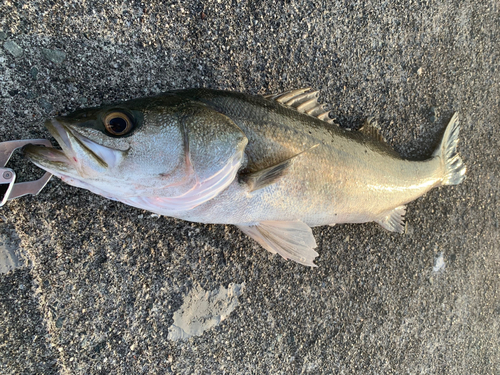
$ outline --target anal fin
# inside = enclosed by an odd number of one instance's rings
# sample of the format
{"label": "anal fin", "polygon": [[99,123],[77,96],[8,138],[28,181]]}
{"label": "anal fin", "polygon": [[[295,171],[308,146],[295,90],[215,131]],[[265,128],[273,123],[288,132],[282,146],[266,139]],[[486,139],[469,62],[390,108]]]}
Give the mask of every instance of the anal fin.
{"label": "anal fin", "polygon": [[395,232],[403,233],[405,228],[404,216],[406,211],[406,206],[402,205],[392,210],[384,212],[376,222],[380,225],[387,230]]}
{"label": "anal fin", "polygon": [[317,245],[311,229],[308,225],[300,221],[265,221],[250,225],[237,225],[245,234],[257,241],[260,245],[273,254],[278,253],[285,259],[289,259],[306,266],[317,267],[312,261],[319,255],[314,249]]}

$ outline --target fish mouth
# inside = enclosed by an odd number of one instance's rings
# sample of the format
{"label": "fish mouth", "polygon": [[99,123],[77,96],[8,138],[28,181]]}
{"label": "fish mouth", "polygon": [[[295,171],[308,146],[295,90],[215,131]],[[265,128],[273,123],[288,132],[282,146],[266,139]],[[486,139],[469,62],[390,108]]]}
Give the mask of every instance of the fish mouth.
{"label": "fish mouth", "polygon": [[44,169],[57,176],[89,177],[97,171],[101,171],[117,164],[121,152],[98,144],[79,133],[69,125],[55,119],[46,121],[45,125],[50,134],[55,138],[61,149],[42,147],[44,146],[31,145],[25,146],[24,151],[25,155],[36,165]]}

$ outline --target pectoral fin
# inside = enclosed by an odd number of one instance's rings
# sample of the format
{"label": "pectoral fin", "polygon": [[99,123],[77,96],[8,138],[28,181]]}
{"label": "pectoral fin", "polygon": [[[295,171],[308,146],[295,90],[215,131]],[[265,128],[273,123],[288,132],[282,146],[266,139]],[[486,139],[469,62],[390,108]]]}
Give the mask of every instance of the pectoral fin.
{"label": "pectoral fin", "polygon": [[380,224],[384,228],[390,231],[396,232],[403,233],[405,228],[404,217],[406,210],[406,206],[400,206],[392,210],[383,213],[380,217],[376,222]]}
{"label": "pectoral fin", "polygon": [[273,254],[277,253],[286,259],[290,259],[305,266],[316,267],[313,261],[319,254],[313,249],[317,246],[310,227],[301,221],[292,221],[288,222],[282,221],[266,221],[250,225],[237,225],[243,232],[258,242],[260,245]]}
{"label": "pectoral fin", "polygon": [[251,192],[261,189],[274,183],[288,172],[289,169],[293,160],[304,153],[316,148],[319,145],[317,144],[308,149],[284,161],[267,168],[255,172],[249,173],[243,173],[239,175],[239,181],[248,184],[248,191]]}
{"label": "pectoral fin", "polygon": [[251,192],[265,187],[276,182],[280,178],[285,175],[287,171],[290,164],[291,158],[278,164],[264,169],[256,172],[245,174],[241,174],[239,177],[240,182],[245,182],[248,186],[248,191]]}

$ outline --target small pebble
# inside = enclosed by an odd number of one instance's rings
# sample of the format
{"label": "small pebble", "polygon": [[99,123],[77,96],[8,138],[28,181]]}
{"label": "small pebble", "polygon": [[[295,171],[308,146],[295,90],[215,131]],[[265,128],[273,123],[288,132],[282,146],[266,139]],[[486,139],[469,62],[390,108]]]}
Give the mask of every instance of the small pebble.
{"label": "small pebble", "polygon": [[16,58],[22,56],[23,52],[22,48],[19,45],[13,41],[6,41],[4,44],[4,48],[14,57]]}
{"label": "small pebble", "polygon": [[30,71],[30,74],[33,80],[36,80],[38,75],[38,71],[39,72],[37,68],[36,67],[32,67]]}
{"label": "small pebble", "polygon": [[60,64],[64,61],[66,57],[66,53],[64,51],[58,50],[53,50],[45,48],[42,51],[43,56],[48,60],[56,64]]}
{"label": "small pebble", "polygon": [[25,96],[26,99],[31,100],[36,99],[37,95],[36,92],[30,91],[28,91]]}
{"label": "small pebble", "polygon": [[47,113],[51,112],[53,108],[52,104],[46,99],[42,97],[39,101],[39,104],[42,109]]}

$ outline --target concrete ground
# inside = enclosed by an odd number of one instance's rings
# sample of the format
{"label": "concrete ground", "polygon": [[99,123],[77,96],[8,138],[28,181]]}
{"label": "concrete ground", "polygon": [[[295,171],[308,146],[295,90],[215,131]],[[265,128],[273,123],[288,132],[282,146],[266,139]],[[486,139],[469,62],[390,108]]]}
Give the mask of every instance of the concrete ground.
{"label": "concrete ground", "polygon": [[[5,1],[0,4],[0,141],[49,136],[43,126],[44,119],[82,107],[154,94],[176,88],[209,87],[261,94],[308,86],[322,90],[322,100],[333,104],[333,115],[343,127],[358,127],[367,116],[375,116],[392,146],[405,157],[422,160],[431,154],[449,118],[458,110],[461,120],[460,152],[469,171],[461,186],[437,188],[409,205],[405,235],[389,233],[374,224],[314,228],[318,246],[318,268],[310,269],[269,254],[232,226],[194,224],[169,218],[160,218],[52,180],[39,196],[21,198],[0,209],[1,238],[18,252],[20,267],[0,275],[0,371],[5,374],[120,374],[143,373],[214,374],[500,374],[500,193],[500,3],[496,1],[387,2],[367,1],[149,1]],[[13,161],[18,172],[31,179],[36,171],[19,158]]]}

